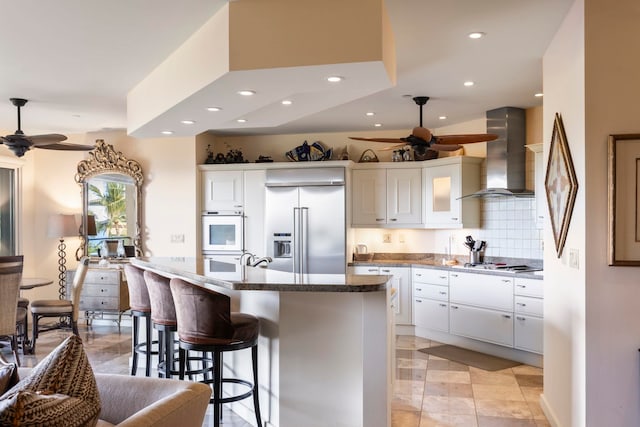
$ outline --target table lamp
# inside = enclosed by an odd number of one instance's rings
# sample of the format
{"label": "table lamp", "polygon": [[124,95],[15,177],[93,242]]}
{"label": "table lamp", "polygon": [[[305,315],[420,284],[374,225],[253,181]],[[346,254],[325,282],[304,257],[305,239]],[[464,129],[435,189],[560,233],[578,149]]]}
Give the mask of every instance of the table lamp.
{"label": "table lamp", "polygon": [[48,219],[48,229],[47,231],[48,237],[54,237],[59,238],[58,251],[58,268],[59,272],[58,276],[59,280],[59,299],[65,299],[66,295],[66,247],[64,240],[65,237],[79,236],[79,227],[76,220],[76,216],[72,214],[51,214]]}

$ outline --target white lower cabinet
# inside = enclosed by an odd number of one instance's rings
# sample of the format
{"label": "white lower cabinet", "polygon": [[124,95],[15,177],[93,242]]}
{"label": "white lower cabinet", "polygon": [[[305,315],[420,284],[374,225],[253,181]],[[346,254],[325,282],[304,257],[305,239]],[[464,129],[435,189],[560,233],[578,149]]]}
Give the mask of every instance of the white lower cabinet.
{"label": "white lower cabinet", "polygon": [[543,354],[543,282],[539,280],[516,278],[514,289],[514,305],[515,317],[514,346],[515,348],[540,354]]}
{"label": "white lower cabinet", "polygon": [[364,266],[354,266],[349,268],[352,274],[375,275],[392,275],[391,283],[396,292],[394,308],[395,314],[395,323],[398,324],[408,325],[412,324],[412,314],[411,303],[412,299],[411,292],[411,282],[410,267]]}
{"label": "white lower cabinet", "polygon": [[442,270],[419,268],[412,268],[413,302],[414,325],[418,327],[449,333],[449,272]]}
{"label": "white lower cabinet", "polygon": [[543,354],[543,318],[541,317],[519,314],[515,314],[515,340],[514,347],[518,349],[524,350],[540,354]]}
{"label": "white lower cabinet", "polygon": [[450,333],[481,340],[505,346],[513,346],[513,336],[514,330],[513,313],[456,304],[452,302],[450,305]]}

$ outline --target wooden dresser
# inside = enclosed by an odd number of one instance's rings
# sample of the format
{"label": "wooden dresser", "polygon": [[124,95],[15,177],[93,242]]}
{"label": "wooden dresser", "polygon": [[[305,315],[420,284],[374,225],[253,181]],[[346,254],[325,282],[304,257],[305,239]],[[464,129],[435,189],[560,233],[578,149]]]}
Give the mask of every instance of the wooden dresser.
{"label": "wooden dresser", "polygon": [[[85,317],[88,321],[105,313],[114,313],[118,315],[117,323],[120,324],[122,313],[130,308],[129,301],[129,295],[124,273],[121,268],[108,267],[104,268],[95,266],[88,269],[81,294],[79,310],[85,313]],[[67,294],[70,295],[70,290],[75,272],[74,270],[68,270],[66,278],[67,290]]]}

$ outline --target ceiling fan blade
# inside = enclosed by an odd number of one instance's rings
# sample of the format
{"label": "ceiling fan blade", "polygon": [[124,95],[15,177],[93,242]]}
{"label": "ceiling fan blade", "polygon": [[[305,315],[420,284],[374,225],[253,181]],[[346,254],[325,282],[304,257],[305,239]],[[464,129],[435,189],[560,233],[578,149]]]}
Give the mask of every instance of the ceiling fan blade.
{"label": "ceiling fan blade", "polygon": [[486,142],[494,140],[498,138],[498,136],[494,134],[461,134],[459,135],[446,135],[434,136],[436,144],[446,144],[455,145],[473,143],[482,142]]}
{"label": "ceiling fan blade", "polygon": [[375,138],[353,137],[349,137],[350,139],[355,140],[365,141],[372,142],[378,142],[393,143],[406,145],[406,142],[399,138]]}
{"label": "ceiling fan blade", "polygon": [[43,149],[59,150],[72,151],[89,151],[95,148],[93,145],[85,145],[65,143],[55,143],[51,144],[34,145],[33,147]]}
{"label": "ceiling fan blade", "polygon": [[437,151],[454,151],[459,149],[463,147],[460,145],[452,145],[436,144],[432,144],[429,148],[429,149]]}
{"label": "ceiling fan blade", "polygon": [[43,134],[41,135],[26,136],[26,140],[27,139],[35,146],[45,145],[57,143],[65,140],[68,138],[64,135],[58,134]]}

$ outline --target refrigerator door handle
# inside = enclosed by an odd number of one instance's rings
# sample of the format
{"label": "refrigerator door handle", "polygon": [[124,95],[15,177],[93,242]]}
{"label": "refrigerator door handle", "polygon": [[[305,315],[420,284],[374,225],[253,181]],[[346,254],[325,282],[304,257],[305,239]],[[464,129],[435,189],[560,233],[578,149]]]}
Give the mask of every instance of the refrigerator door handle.
{"label": "refrigerator door handle", "polygon": [[308,267],[307,263],[308,259],[308,215],[309,207],[301,207],[300,210],[300,241],[301,265],[300,272],[304,274],[308,274]]}
{"label": "refrigerator door handle", "polygon": [[293,272],[296,273],[301,273],[301,261],[302,263],[301,254],[301,223],[300,208],[294,206],[293,211]]}

